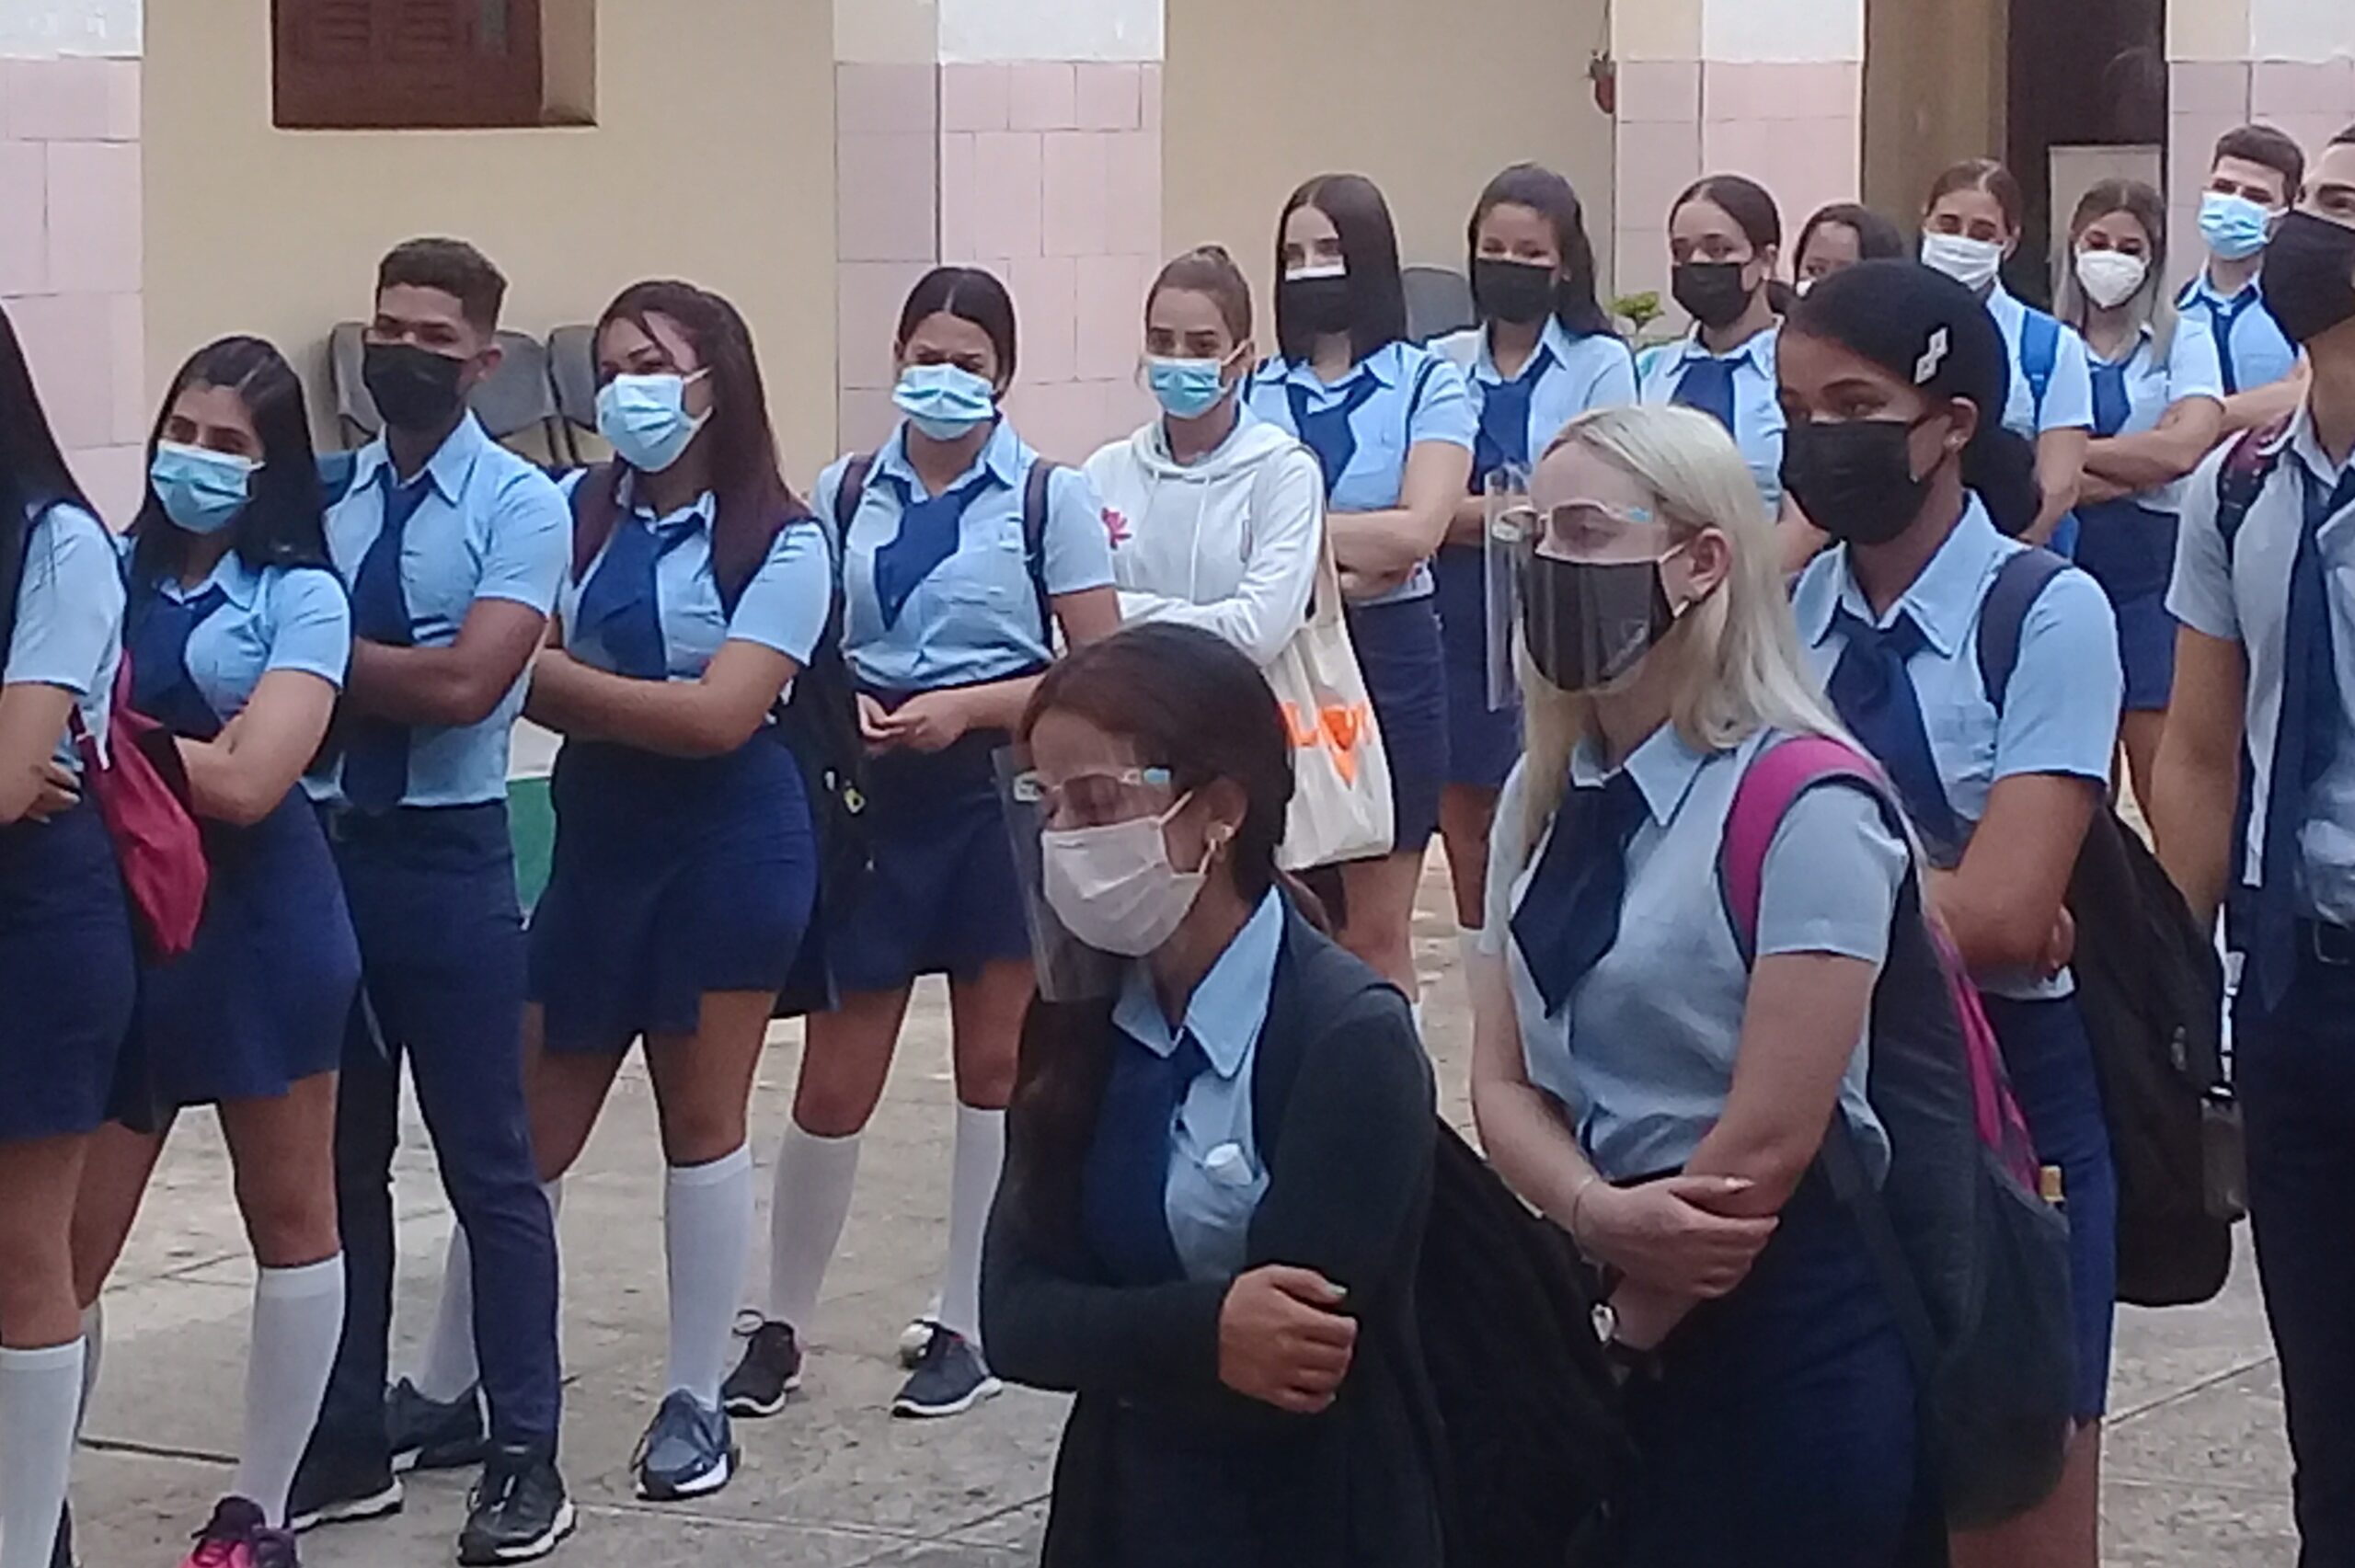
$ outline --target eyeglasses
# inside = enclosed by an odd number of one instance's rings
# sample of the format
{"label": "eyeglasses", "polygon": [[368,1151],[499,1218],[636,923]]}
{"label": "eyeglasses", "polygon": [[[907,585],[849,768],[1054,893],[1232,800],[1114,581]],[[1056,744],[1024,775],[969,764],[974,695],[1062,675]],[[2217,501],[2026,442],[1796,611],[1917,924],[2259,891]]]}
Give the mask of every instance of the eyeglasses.
{"label": "eyeglasses", "polygon": [[1174,775],[1169,768],[1154,766],[1081,773],[1051,784],[1034,771],[1020,773],[1012,781],[1012,795],[1017,803],[1039,807],[1045,820],[1074,825],[1097,825],[1125,819],[1155,802],[1139,797],[1146,792],[1166,792],[1174,786]]}
{"label": "eyeglasses", "polygon": [[1499,512],[1490,528],[1498,544],[1531,554],[1550,541],[1560,551],[1580,553],[1618,544],[1630,530],[1648,529],[1662,520],[1651,508],[1618,507],[1590,499],[1563,502],[1543,511],[1533,506],[1516,506]]}

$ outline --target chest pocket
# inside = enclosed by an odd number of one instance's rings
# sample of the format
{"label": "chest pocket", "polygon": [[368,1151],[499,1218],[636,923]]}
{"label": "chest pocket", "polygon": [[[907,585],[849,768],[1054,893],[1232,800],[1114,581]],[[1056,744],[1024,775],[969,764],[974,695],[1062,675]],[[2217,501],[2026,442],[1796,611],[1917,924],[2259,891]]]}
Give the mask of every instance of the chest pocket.
{"label": "chest pocket", "polygon": [[[1011,516],[980,522],[969,513],[958,551],[936,570],[930,585],[943,604],[1010,614],[1028,595],[1025,544],[1019,521]],[[975,503],[977,508],[990,504],[988,497]]]}

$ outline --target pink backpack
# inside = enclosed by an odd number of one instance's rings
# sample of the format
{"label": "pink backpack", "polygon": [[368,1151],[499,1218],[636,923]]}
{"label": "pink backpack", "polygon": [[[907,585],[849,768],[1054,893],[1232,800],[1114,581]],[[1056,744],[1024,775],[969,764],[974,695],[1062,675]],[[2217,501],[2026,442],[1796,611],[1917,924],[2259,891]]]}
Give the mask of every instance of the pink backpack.
{"label": "pink backpack", "polygon": [[206,901],[210,872],[175,737],[132,705],[132,657],[126,647],[117,669],[104,756],[75,711],[70,727],[82,760],[84,783],[112,840],[144,952],[151,961],[165,962],[186,954],[193,944]]}

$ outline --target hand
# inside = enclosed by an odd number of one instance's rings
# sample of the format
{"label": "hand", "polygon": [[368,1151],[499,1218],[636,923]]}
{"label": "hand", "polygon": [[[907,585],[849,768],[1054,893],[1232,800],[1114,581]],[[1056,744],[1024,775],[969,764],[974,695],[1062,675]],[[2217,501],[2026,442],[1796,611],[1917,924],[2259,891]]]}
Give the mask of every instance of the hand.
{"label": "hand", "polygon": [[876,698],[863,692],[857,694],[856,700],[859,727],[862,737],[871,748],[881,749],[893,743],[896,739],[890,715]]}
{"label": "hand", "polygon": [[2039,978],[2049,979],[2068,965],[2073,957],[2075,933],[2074,917],[2064,904],[2059,910],[2038,967]]}
{"label": "hand", "polygon": [[1752,1184],[1738,1177],[1681,1175],[1623,1189],[1599,1180],[1583,1193],[1576,1207],[1577,1239],[1589,1252],[1641,1284],[1683,1296],[1713,1299],[1727,1295],[1740,1283],[1778,1225],[1777,1218],[1727,1216],[1716,1208],[1748,1191]]}
{"label": "hand", "polygon": [[949,690],[917,694],[881,720],[887,744],[899,744],[919,752],[932,753],[941,751],[965,735],[971,722],[966,694]]}
{"label": "hand", "polygon": [[72,808],[80,802],[80,782],[74,773],[52,758],[43,764],[41,779],[35,795],[24,812],[24,819],[44,823]]}
{"label": "hand", "polygon": [[1330,1406],[1350,1365],[1358,1324],[1338,1311],[1346,1292],[1313,1271],[1269,1265],[1239,1276],[1229,1288],[1222,1308],[1219,1327],[1219,1370],[1222,1382],[1238,1393],[1295,1414],[1318,1414]]}
{"label": "hand", "polygon": [[1688,1313],[1693,1303],[1684,1299],[1630,1281],[1624,1281],[1609,1299],[1614,1321],[1614,1341],[1634,1351],[1648,1352],[1658,1349]]}
{"label": "hand", "polygon": [[1412,571],[1384,575],[1369,574],[1344,567],[1339,569],[1338,574],[1344,600],[1361,601],[1378,597],[1404,585],[1412,575]]}

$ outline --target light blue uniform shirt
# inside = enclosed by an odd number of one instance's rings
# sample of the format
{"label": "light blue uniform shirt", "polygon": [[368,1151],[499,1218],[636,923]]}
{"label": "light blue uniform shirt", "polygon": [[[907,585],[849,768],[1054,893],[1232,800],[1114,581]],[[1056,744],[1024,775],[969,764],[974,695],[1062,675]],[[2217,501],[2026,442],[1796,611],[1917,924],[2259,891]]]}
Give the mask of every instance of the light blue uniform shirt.
{"label": "light blue uniform shirt", "polygon": [[155,584],[157,595],[179,604],[199,599],[217,585],[225,592],[224,602],[190,631],[184,657],[195,690],[224,725],[242,712],[266,672],[290,670],[314,675],[340,690],[348,670],[351,640],[350,607],[344,589],[332,573],[318,568],[270,567],[256,570],[233,548],[201,583],[190,588],[171,578]]}
{"label": "light blue uniform shirt", "polygon": [[[542,471],[494,441],[469,413],[421,471],[431,489],[407,524],[401,549],[401,576],[416,647],[450,647],[477,600],[518,602],[544,615],[551,612],[569,564],[570,516],[561,494]],[[529,664],[500,703],[479,724],[459,727],[419,726],[413,728],[404,807],[446,807],[505,799],[510,738],[528,686]],[[384,521],[382,472],[392,463],[382,438],[357,452],[350,491],[327,514],[326,529],[333,562],[348,584],[353,581]],[[340,799],[337,779],[305,781],[314,798]]]}
{"label": "light blue uniform shirt", "polygon": [[[1632,405],[1637,399],[1634,355],[1624,341],[1606,333],[1572,337],[1556,318],[1548,318],[1539,343],[1548,361],[1531,395],[1526,436],[1530,464],[1533,469],[1563,427],[1590,408]],[[1485,406],[1489,390],[1509,382],[1497,367],[1487,330],[1476,327],[1432,345],[1465,371],[1476,417]],[[1476,474],[1473,477],[1476,489],[1486,476]]]}
{"label": "light blue uniform shirt", "polygon": [[[1615,1182],[1682,1169],[1726,1110],[1752,979],[1721,896],[1718,867],[1723,834],[1741,775],[1773,737],[1762,731],[1726,751],[1696,751],[1667,723],[1631,751],[1625,764],[1649,809],[1628,842],[1618,937],[1552,1018],[1510,927],[1526,896],[1545,845],[1521,841],[1526,762],[1517,764],[1499,798],[1482,950],[1506,957],[1529,1080],[1561,1104],[1598,1172]],[[1830,954],[1881,966],[1911,852],[1885,825],[1878,804],[1853,787],[1808,790],[1783,818],[1763,861],[1756,955]],[[1868,1026],[1861,1029],[1839,1091],[1839,1103],[1876,1176],[1887,1170],[1889,1140],[1867,1100]],[[1572,757],[1572,783],[1596,786],[1610,775],[1590,743]]]}
{"label": "light blue uniform shirt", "polygon": [[[1260,365],[1249,380],[1246,397],[1251,411],[1296,437],[1302,434],[1292,408],[1292,388],[1302,389],[1311,413],[1350,401],[1369,379],[1375,388],[1349,418],[1356,445],[1346,466],[1329,486],[1328,514],[1381,511],[1399,506],[1407,464],[1414,445],[1435,441],[1474,450],[1478,417],[1462,370],[1432,348],[1403,342],[1391,342],[1358,362],[1338,382],[1325,383],[1309,362],[1275,358]],[[1430,597],[1435,586],[1428,559],[1398,588],[1362,602],[1383,605]]]}
{"label": "light blue uniform shirt", "polygon": [[2220,358],[2231,372],[2226,383],[2231,392],[2246,392],[2274,383],[2292,373],[2299,352],[2266,303],[2261,292],[2261,274],[2229,299],[2217,292],[2204,269],[2178,294],[2177,304],[2188,319],[2196,317],[2207,324],[2217,338]]}
{"label": "light blue uniform shirt", "polygon": [[2094,423],[2091,380],[2086,346],[2079,332],[2059,322],[2052,372],[2040,409],[2022,361],[2023,336],[2029,308],[1997,283],[1986,304],[2005,341],[2010,358],[2010,390],[2003,423],[2005,428],[2033,441],[2044,433],[2071,429],[2091,429]]}
{"label": "light blue uniform shirt", "polygon": [[[890,476],[897,476],[918,499],[930,495],[906,457],[904,423],[875,455],[857,511],[839,549],[844,600],[844,657],[858,684],[873,692],[913,692],[994,681],[1032,672],[1051,660],[1052,628],[1042,625],[1022,521],[1029,470],[1038,456],[1002,418],[972,465],[946,488],[954,492],[986,469],[996,481],[964,510],[958,547],[913,589],[896,621],[886,626],[875,583],[875,552],[899,536],[901,503]],[[1050,478],[1041,569],[1047,594],[1057,597],[1113,585],[1110,533],[1094,488],[1080,471],[1063,467]],[[830,465],[820,478],[813,505],[828,530],[833,529],[846,457]]]}
{"label": "light blue uniform shirt", "polygon": [[1717,360],[1733,365],[1734,441],[1749,467],[1769,516],[1780,513],[1783,497],[1781,472],[1786,422],[1779,401],[1778,350],[1780,325],[1755,336],[1728,354],[1715,355],[1702,344],[1697,330],[1678,343],[1662,346],[1648,354],[1640,372],[1640,402],[1659,406],[1672,403],[1688,367],[1699,361]]}
{"label": "light blue uniform shirt", "polygon": [[[2302,408],[2293,425],[2276,441],[2277,464],[2227,550],[2217,525],[2218,475],[2230,447],[2221,448],[2193,475],[2184,498],[2175,571],[2166,606],[2186,626],[2241,646],[2246,661],[2245,719],[2248,754],[2255,760],[2251,811],[2240,878],[2242,886],[2257,887],[2261,871],[2272,762],[2281,708],[2284,645],[2291,572],[2303,521],[2307,473],[2336,487],[2346,469],[2327,459],[2316,438],[2310,408]],[[2303,912],[2331,923],[2355,924],[2355,506],[2325,520],[2317,542],[2328,579],[2332,650],[2340,703],[2337,745],[2327,767],[2307,794],[2308,818],[2299,830],[2299,904]]]}
{"label": "light blue uniform shirt", "polygon": [[[1254,1073],[1257,1043],[1267,1018],[1284,927],[1284,901],[1272,888],[1195,989],[1188,1003],[1182,1032],[1191,1036],[1211,1065],[1191,1082],[1170,1131],[1165,1211],[1178,1254],[1189,1280],[1225,1279],[1243,1272],[1249,1224],[1269,1181],[1255,1142]],[[1154,1054],[1167,1059],[1178,1046],[1145,966],[1132,964],[1112,1016],[1115,1025]]]}
{"label": "light blue uniform shirt", "polygon": [[[30,525],[13,632],[0,672],[0,684],[48,684],[74,693],[84,729],[103,745],[110,715],[112,689],[120,659],[126,596],[113,537],[97,517],[71,503],[58,503],[34,517]],[[69,728],[54,753],[57,761],[78,775],[81,762]]]}
{"label": "light blue uniform shirt", "polygon": [[[2117,434],[2135,434],[2155,429],[2171,406],[2195,397],[2220,400],[2224,396],[2216,342],[2206,323],[2194,315],[2180,315],[2165,360],[2156,355],[2154,330],[2146,324],[2124,362],[2129,418]],[[2188,476],[2135,497],[2138,502],[2160,511],[2177,512]]]}
{"label": "light blue uniform shirt", "polygon": [[[715,495],[706,490],[692,505],[657,520],[649,508],[635,504],[626,478],[615,528],[650,528],[660,534],[689,528],[684,540],[660,555],[656,567],[657,617],[663,639],[668,678],[675,681],[699,681],[725,640],[743,640],[767,647],[806,666],[824,631],[833,596],[833,568],[828,532],[813,521],[793,521],[780,530],[764,563],[745,585],[731,618],[726,612],[713,568],[711,529],[718,507]],[[575,632],[581,595],[605,562],[610,538],[577,582],[568,571],[558,594],[555,616],[565,628],[566,650],[584,664],[614,673],[618,666],[592,632]],[[559,484],[569,502],[587,473],[583,470],[565,475]]]}
{"label": "light blue uniform shirt", "polygon": [[[1847,644],[1835,624],[1835,608],[1883,628],[1903,612],[1922,629],[1927,646],[1907,664],[1945,795],[1968,835],[1984,814],[1992,787],[2003,779],[2023,774],[2061,774],[2108,784],[2123,689],[2114,616],[2107,597],[2094,579],[2074,567],[2063,570],[2040,592],[2026,617],[2004,708],[1999,714],[1984,692],[1978,656],[1977,631],[1982,604],[2002,564],[2025,547],[2001,535],[1974,495],[1960,522],[1886,615],[1874,616],[1849,567],[1846,545],[1834,545],[1808,565],[1794,593],[1794,615],[1819,677],[1828,681]],[[1983,989],[2004,997],[2032,1000],[2071,995],[2074,982],[2066,970],[2046,980],[2017,973],[1979,977]]]}

